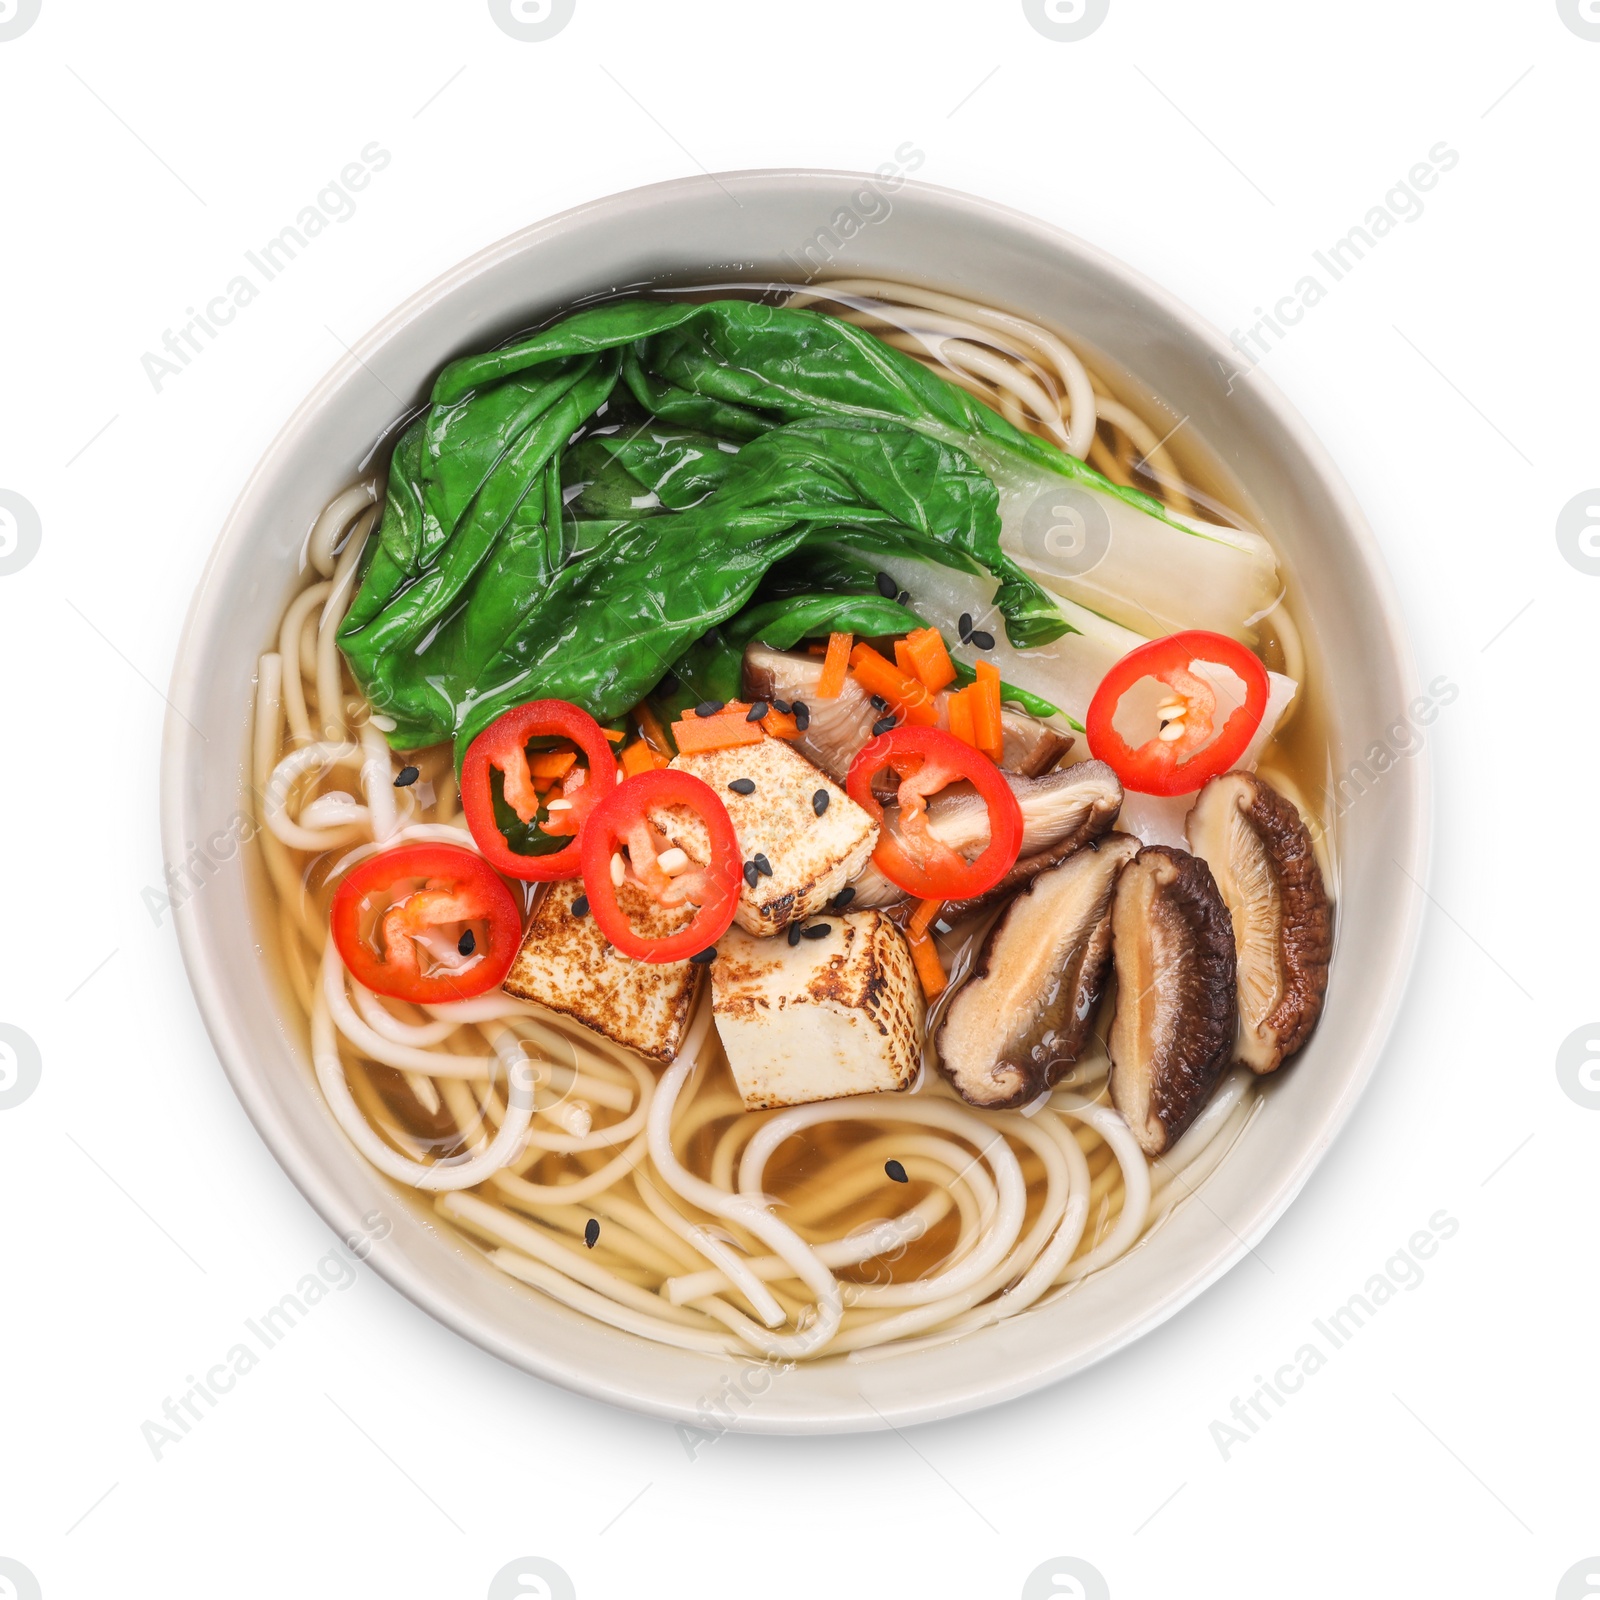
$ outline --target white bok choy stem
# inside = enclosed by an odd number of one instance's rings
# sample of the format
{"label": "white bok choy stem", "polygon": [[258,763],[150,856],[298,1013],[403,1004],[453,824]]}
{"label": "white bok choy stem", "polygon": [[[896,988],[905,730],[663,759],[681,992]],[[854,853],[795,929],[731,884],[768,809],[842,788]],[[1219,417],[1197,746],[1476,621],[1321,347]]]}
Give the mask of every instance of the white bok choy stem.
{"label": "white bok choy stem", "polygon": [[1159,516],[1074,476],[1055,476],[1009,460],[988,465],[999,486],[1002,550],[1043,587],[1124,626],[1153,636],[1192,628],[1218,632],[1252,645],[1256,642],[1254,621],[1273,606],[1281,590],[1274,551],[1261,534],[1163,511]]}
{"label": "white bok choy stem", "polygon": [[[999,584],[990,577],[926,563],[913,558],[874,555],[874,564],[886,571],[910,594],[909,608],[942,633],[953,659],[971,667],[979,660],[992,661],[1006,681],[1045,698],[1059,707],[1072,726],[1081,733],[1090,700],[1104,675],[1117,660],[1152,636],[1117,624],[1060,596],[1055,600],[1070,630],[1049,643],[1023,650],[1013,647],[1005,637],[1003,619],[991,601]],[[994,648],[982,650],[960,642],[960,620],[970,616],[973,627],[994,637]]]}

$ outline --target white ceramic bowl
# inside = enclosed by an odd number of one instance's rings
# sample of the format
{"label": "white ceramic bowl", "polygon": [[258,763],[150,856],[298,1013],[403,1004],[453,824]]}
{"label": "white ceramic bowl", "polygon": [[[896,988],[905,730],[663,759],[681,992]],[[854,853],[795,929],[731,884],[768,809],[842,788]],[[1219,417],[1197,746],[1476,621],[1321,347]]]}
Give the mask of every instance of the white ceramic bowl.
{"label": "white ceramic bowl", "polygon": [[[422,399],[440,365],[597,292],[684,276],[796,275],[794,260],[842,210],[873,221],[839,244],[828,271],[915,280],[1011,308],[1081,336],[1174,406],[1247,487],[1271,528],[1309,612],[1313,660],[1361,664],[1340,677],[1330,732],[1340,774],[1402,717],[1420,690],[1380,555],[1348,490],[1298,415],[1259,374],[1228,389],[1231,351],[1216,333],[1151,283],[1077,239],[1025,216],[960,193],[904,182],[888,198],[860,174],[783,170],[688,179],[617,194],[537,224],[484,251],[419,292],[340,361],[285,426],[242,490],[198,585],[175,667],[163,763],[163,844],[172,863],[246,811],[247,728],[256,658],[272,639],[309,522],[393,423],[401,400]],[[1368,1081],[1397,1011],[1420,928],[1420,900],[1395,869],[1425,882],[1429,816],[1426,754],[1420,752],[1390,768],[1340,820],[1339,938],[1323,1020],[1304,1056],[1273,1087],[1242,1140],[1206,1183],[1204,1205],[1183,1205],[1143,1246],[1060,1302],[944,1347],[856,1366],[836,1360],[781,1373],[741,1412],[738,1427],[791,1433],[867,1429],[944,1417],[1017,1396],[1081,1370],[1165,1320],[1240,1259],[1298,1192]],[[320,1102],[301,1029],[261,963],[251,911],[254,859],[235,857],[176,913],[192,987],[226,1072],[263,1137],[312,1204],[343,1238],[362,1236],[364,1215],[380,1209],[395,1223],[369,1263],[436,1318],[516,1366],[577,1391],[673,1419],[690,1420],[727,1370],[721,1360],[648,1343],[586,1319],[493,1270],[355,1154]]]}

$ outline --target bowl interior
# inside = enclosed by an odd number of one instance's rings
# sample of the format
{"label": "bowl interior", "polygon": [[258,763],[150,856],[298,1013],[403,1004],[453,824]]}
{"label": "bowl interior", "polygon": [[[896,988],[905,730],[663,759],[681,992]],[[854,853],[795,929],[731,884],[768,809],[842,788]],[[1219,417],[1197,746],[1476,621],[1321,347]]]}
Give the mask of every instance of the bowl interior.
{"label": "bowl interior", "polygon": [[[1237,1147],[1206,1182],[1206,1205],[1183,1205],[1142,1246],[1059,1302],[944,1347],[856,1365],[840,1360],[748,1374],[738,1426],[775,1431],[839,1431],[934,1419],[1014,1396],[1083,1368],[1162,1321],[1242,1256],[1296,1194],[1370,1075],[1400,999],[1418,932],[1418,896],[1395,894],[1395,863],[1419,883],[1426,875],[1427,767],[1424,753],[1377,770],[1363,760],[1420,694],[1382,564],[1350,495],[1291,407],[1258,374],[1234,383],[1225,342],[1169,296],[1077,239],[1002,207],[929,186],[829,172],[781,171],[689,179],[616,195],[535,225],[488,249],[419,293],[342,360],[292,418],[249,479],[221,534],[196,594],[176,665],[163,759],[163,830],[169,861],[248,814],[247,725],[257,656],[272,640],[311,521],[445,362],[594,294],[665,279],[858,274],[912,280],[1014,309],[1080,337],[1176,408],[1259,506],[1302,596],[1313,661],[1360,660],[1328,712],[1335,774],[1364,773],[1339,787],[1339,936],[1324,1019],[1298,1066],[1273,1083]],[[220,1060],[263,1137],[313,1205],[345,1239],[365,1239],[376,1211],[394,1224],[381,1243],[361,1246],[372,1266],[444,1323],[521,1368],[584,1393],[689,1421],[728,1370],[719,1359],[657,1346],[595,1323],[501,1276],[356,1156],[320,1103],[301,1026],[258,953],[253,922],[253,853],[236,854],[176,914],[183,956]]]}

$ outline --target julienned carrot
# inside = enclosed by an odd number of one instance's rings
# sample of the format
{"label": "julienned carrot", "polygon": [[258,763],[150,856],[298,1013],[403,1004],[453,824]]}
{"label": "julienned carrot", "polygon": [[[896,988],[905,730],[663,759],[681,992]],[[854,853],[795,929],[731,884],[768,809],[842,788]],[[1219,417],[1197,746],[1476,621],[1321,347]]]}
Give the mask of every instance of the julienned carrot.
{"label": "julienned carrot", "polygon": [[620,745],[626,740],[626,730],[616,730],[608,728],[602,728],[602,732],[609,742]]}
{"label": "julienned carrot", "polygon": [[973,707],[974,744],[998,764],[1003,752],[1000,675],[997,667],[986,661],[976,663],[976,677],[968,692],[974,692]]}
{"label": "julienned carrot", "polygon": [[938,712],[926,687],[920,680],[910,677],[867,644],[855,644],[850,654],[850,665],[858,681],[868,694],[880,695],[902,721],[925,726],[937,726]]}
{"label": "julienned carrot", "polygon": [[669,764],[667,758],[654,750],[646,740],[638,739],[624,747],[620,756],[620,765],[625,776],[631,777],[640,773],[661,769]]}
{"label": "julienned carrot", "polygon": [[950,732],[965,743],[976,747],[972,706],[975,695],[971,687],[951,693],[947,700],[946,707]]}
{"label": "julienned carrot", "polygon": [[915,967],[926,999],[933,1000],[945,989],[948,981],[933,938],[924,930],[908,933],[908,939]]}
{"label": "julienned carrot", "polygon": [[896,638],[893,642],[895,664],[902,673],[909,677],[921,679],[909,650],[907,640],[903,638]]}
{"label": "julienned carrot", "polygon": [[794,716],[772,708],[762,720],[760,725],[770,737],[789,740],[799,738],[801,730]]}
{"label": "julienned carrot", "polygon": [[758,743],[767,736],[760,724],[748,721],[743,710],[735,712],[723,712],[707,717],[692,717],[674,722],[672,730],[679,752],[685,754],[709,751]]}
{"label": "julienned carrot", "polygon": [[[916,630],[907,635],[903,642],[905,652],[911,663],[911,669],[932,694],[936,694],[955,681],[957,674],[941,635],[937,629],[929,627]],[[901,644],[897,642],[897,659]]]}
{"label": "julienned carrot", "polygon": [[938,916],[944,902],[942,900],[922,899],[918,904],[908,923],[908,931],[912,934],[925,933]]}
{"label": "julienned carrot", "polygon": [[850,658],[853,639],[852,633],[832,632],[827,644],[822,673],[814,692],[816,699],[835,699],[843,689]]}
{"label": "julienned carrot", "polygon": [[528,758],[528,768],[536,787],[543,787],[563,777],[570,770],[577,760],[576,752],[570,749],[539,752]]}

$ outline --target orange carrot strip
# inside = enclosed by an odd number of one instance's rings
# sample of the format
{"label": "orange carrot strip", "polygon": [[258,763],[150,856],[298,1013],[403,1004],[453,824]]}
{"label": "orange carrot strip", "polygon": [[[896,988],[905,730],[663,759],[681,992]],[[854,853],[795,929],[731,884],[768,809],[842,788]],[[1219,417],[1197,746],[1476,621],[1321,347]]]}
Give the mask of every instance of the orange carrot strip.
{"label": "orange carrot strip", "polygon": [[814,692],[816,699],[834,699],[842,692],[850,659],[853,635],[849,633],[832,632],[827,645],[822,674]]}
{"label": "orange carrot strip", "polygon": [[796,739],[800,736],[800,728],[793,715],[770,709],[760,724],[767,734],[772,737],[789,740]]}
{"label": "orange carrot strip", "polygon": [[951,694],[946,702],[949,730],[955,737],[976,748],[977,742],[974,730],[973,702],[975,697],[972,688],[965,688]]}
{"label": "orange carrot strip", "polygon": [[[941,635],[936,629],[930,627],[912,631],[903,642],[911,665],[909,670],[922,681],[930,693],[936,694],[955,681],[957,675]],[[897,659],[900,650],[897,643]]]}
{"label": "orange carrot strip", "polygon": [[993,761],[999,763],[1003,750],[1000,677],[998,669],[991,662],[979,661],[976,665],[976,679],[971,688],[977,691],[974,701],[973,717],[976,746]]}
{"label": "orange carrot strip", "polygon": [[939,720],[937,710],[925,685],[902,672],[878,652],[863,642],[854,646],[850,655],[850,665],[862,687],[869,693],[881,696],[901,719],[916,725],[935,726]]}
{"label": "orange carrot strip", "polygon": [[924,931],[909,934],[908,939],[916,971],[926,999],[933,1000],[945,989],[948,981],[933,939]]}
{"label": "orange carrot strip", "polygon": [[695,753],[760,743],[766,736],[760,724],[747,721],[743,713],[729,714],[725,712],[705,718],[694,717],[674,722],[672,732],[680,753]]}
{"label": "orange carrot strip", "polygon": [[547,784],[564,776],[577,760],[576,752],[567,749],[537,753],[527,759],[530,774],[537,783]]}
{"label": "orange carrot strip", "polygon": [[909,650],[907,640],[903,638],[898,638],[893,641],[893,647],[895,662],[900,671],[908,677],[921,678]]}
{"label": "orange carrot strip", "polygon": [[666,764],[644,739],[638,739],[623,748],[620,758],[620,766],[625,776],[629,777],[654,770]]}
{"label": "orange carrot strip", "polygon": [[607,728],[601,728],[607,740],[614,744],[621,744],[626,738],[626,730],[614,730]]}
{"label": "orange carrot strip", "polygon": [[920,901],[908,924],[909,932],[914,935],[924,934],[936,919],[944,902],[941,900],[925,899]]}

